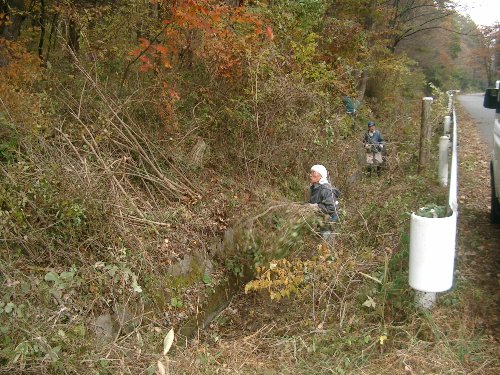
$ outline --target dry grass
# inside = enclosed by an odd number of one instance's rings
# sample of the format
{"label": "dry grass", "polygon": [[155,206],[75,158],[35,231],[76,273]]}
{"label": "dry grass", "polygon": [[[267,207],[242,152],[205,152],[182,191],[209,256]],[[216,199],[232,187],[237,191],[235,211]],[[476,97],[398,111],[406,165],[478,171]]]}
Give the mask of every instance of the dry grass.
{"label": "dry grass", "polygon": [[[417,124],[401,114],[387,120],[383,132],[389,138],[386,170],[381,178],[363,178],[358,154],[360,119],[351,127],[350,118],[335,113],[299,80],[269,82],[260,100],[277,94],[277,99],[260,108],[261,122],[249,124],[258,143],[230,150],[210,161],[229,161],[236,151],[235,170],[223,175],[207,168],[198,170],[190,166],[181,150],[151,137],[124,108],[135,98],[113,99],[77,60],[75,67],[81,72],[79,90],[58,89],[61,118],[46,136],[26,131],[20,139],[20,163],[2,165],[0,172],[9,192],[8,212],[21,211],[19,227],[3,227],[0,249],[2,301],[15,303],[13,312],[0,314],[0,329],[4,336],[1,373],[155,373],[165,333],[198,312],[205,294],[211,292],[196,274],[191,280],[167,278],[169,266],[189,254],[208,254],[213,240],[221,237],[233,216],[244,216],[239,246],[231,256],[244,259],[243,247],[263,265],[277,255],[308,264],[307,281],[301,285],[301,296],[270,302],[267,293],[238,294],[213,323],[193,340],[184,341],[179,335],[167,366],[171,374],[299,374],[464,373],[498,374],[498,344],[495,340],[495,304],[488,300],[498,289],[481,272],[497,272],[491,266],[496,243],[493,234],[464,217],[461,233],[479,232],[461,239],[459,251],[460,278],[456,289],[442,297],[443,303],[429,316],[414,309],[406,275],[408,213],[434,199],[444,199],[446,193],[435,183],[432,168],[421,176],[415,175]],[[335,227],[336,241],[326,249],[319,237],[310,210],[285,200],[275,186],[293,186],[290,174],[299,175],[311,160],[326,163],[342,193],[343,216]],[[124,305],[132,310],[129,324],[119,323],[112,340],[100,341],[93,333],[95,318],[104,313],[116,314]],[[487,182],[470,167],[462,170],[467,191],[464,212],[485,213],[485,189],[478,195],[471,181]],[[75,263],[78,269],[58,292],[46,274],[68,272]],[[483,165],[486,154],[480,156],[464,142],[464,156],[477,158],[473,165]],[[329,135],[318,118],[324,115],[337,125]],[[490,256],[477,262],[474,252],[482,246]],[[9,121],[18,122],[26,118],[23,108],[21,117],[9,109]],[[235,127],[234,139],[243,139],[243,127]],[[171,306],[170,297],[182,299],[183,307]],[[317,160],[313,150],[332,149]],[[285,124],[288,115],[296,120],[287,131]],[[310,114],[303,111],[304,105],[316,103]],[[137,293],[132,274],[144,291]],[[224,146],[227,136],[221,131],[219,142]],[[276,119],[283,121],[282,128],[273,128]],[[206,129],[207,140],[217,130]],[[314,145],[314,138],[331,144]],[[319,126],[304,128],[309,121]]]}
{"label": "dry grass", "polygon": [[[432,196],[443,193],[437,185],[430,194],[425,183],[421,185],[420,177],[403,181],[390,172],[398,171],[400,167],[389,170],[384,179],[365,181],[365,185],[349,196],[349,202],[358,201],[358,208],[349,209],[334,249],[341,259],[353,259],[347,268],[331,270],[332,280],[339,276],[341,281],[330,290],[328,284],[311,288],[303,298],[273,302],[264,294],[236,296],[231,305],[197,340],[178,350],[173,373],[280,374],[290,373],[307,374],[347,373],[364,374],[411,374],[434,373],[461,374],[497,374],[500,370],[498,343],[496,336],[498,310],[494,307],[499,295],[494,278],[485,278],[483,274],[494,275],[494,265],[498,257],[494,250],[497,231],[484,222],[487,217],[488,187],[482,172],[469,167],[471,155],[481,160],[487,159],[487,153],[477,154],[484,146],[475,142],[461,146],[461,176],[462,216],[459,234],[458,271],[455,289],[441,296],[438,306],[431,313],[421,312],[412,307],[412,294],[406,283],[404,257],[400,263],[396,257],[403,249],[397,228],[404,230],[407,220],[403,211],[415,209]],[[383,308],[368,309],[361,306],[367,293],[371,293],[379,286],[362,275],[369,274],[384,282],[385,299],[373,294],[376,302],[385,304]],[[474,125],[464,116],[460,124],[460,136],[476,139]],[[479,208],[483,211],[479,235],[470,234],[476,224],[467,217]],[[374,197],[365,191],[376,191],[377,200],[390,204],[376,207],[379,214],[368,209]],[[409,185],[427,193],[408,199]],[[479,245],[479,250],[486,251],[486,259],[478,262],[475,254]],[[478,195],[471,192],[478,189],[476,181],[485,181]],[[330,291],[333,297],[326,303],[320,298]],[[385,255],[392,260],[383,272]],[[403,201],[396,204],[391,202],[396,197],[402,197]],[[388,336],[383,345],[379,342],[382,335]],[[403,285],[396,285],[401,272]]]}

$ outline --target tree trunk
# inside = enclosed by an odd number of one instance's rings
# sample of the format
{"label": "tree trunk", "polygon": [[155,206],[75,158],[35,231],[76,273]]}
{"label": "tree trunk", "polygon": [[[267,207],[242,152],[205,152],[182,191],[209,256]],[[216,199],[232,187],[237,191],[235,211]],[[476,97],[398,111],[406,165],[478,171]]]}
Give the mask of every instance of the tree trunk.
{"label": "tree trunk", "polygon": [[[359,84],[358,85],[358,93],[357,100],[360,106],[365,95],[367,83],[369,78],[368,69],[365,67],[362,72]],[[370,32],[373,30],[374,24],[373,13],[374,15],[377,4],[377,0],[371,0],[370,5],[370,9],[365,19],[365,24],[364,26],[366,31]],[[369,35],[368,46],[369,51],[374,44]]]}
{"label": "tree trunk", "polygon": [[362,72],[360,81],[358,87],[358,93],[357,102],[361,104],[364,98],[365,93],[368,80],[369,76],[366,67]]}
{"label": "tree trunk", "polygon": [[71,50],[77,55],[79,50],[79,30],[77,24],[73,18],[71,18],[69,22],[68,29],[68,45]]}
{"label": "tree trunk", "polygon": [[50,31],[47,44],[47,50],[45,60],[45,62],[48,62],[49,60],[51,49],[52,48],[54,43],[52,43],[54,34],[57,27],[57,25],[58,13],[54,13],[52,17],[52,19],[50,27]]}
{"label": "tree trunk", "polygon": [[43,61],[43,49],[46,30],[45,25],[45,0],[40,0],[40,5],[41,7],[39,20],[40,30],[40,34],[38,48],[38,53],[39,59]]}

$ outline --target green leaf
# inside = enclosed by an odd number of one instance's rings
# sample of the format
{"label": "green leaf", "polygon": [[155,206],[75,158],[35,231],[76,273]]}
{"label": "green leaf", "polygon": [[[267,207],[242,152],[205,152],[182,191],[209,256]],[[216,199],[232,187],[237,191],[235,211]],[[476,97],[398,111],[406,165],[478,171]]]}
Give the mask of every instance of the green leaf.
{"label": "green leaf", "polygon": [[143,291],[141,287],[137,282],[137,276],[135,275],[133,275],[132,280],[132,287],[134,291],[138,293],[142,293],[142,291]]}
{"label": "green leaf", "polygon": [[61,346],[57,346],[51,349],[47,352],[47,355],[51,360],[56,361],[60,358],[59,357],[58,353],[60,352],[61,348]]}
{"label": "green leaf", "polygon": [[10,314],[13,310],[15,308],[15,304],[11,302],[10,302],[4,307],[4,311],[8,314]]}
{"label": "green leaf", "polygon": [[210,275],[206,274],[204,274],[202,279],[205,284],[212,284],[213,282],[213,281]]}
{"label": "green leaf", "polygon": [[444,206],[439,206],[435,204],[427,204],[426,206],[422,207],[417,211],[417,215],[422,217],[433,218],[442,218],[447,216],[446,207]]}
{"label": "green leaf", "polygon": [[171,304],[174,308],[175,307],[179,308],[183,306],[183,304],[181,300],[176,298],[177,297],[172,297],[171,300]]}
{"label": "green leaf", "polygon": [[84,338],[86,333],[85,326],[82,324],[78,325],[73,328],[73,334],[77,336],[77,337]]}
{"label": "green leaf", "polygon": [[29,283],[23,282],[21,285],[21,289],[23,292],[24,293],[28,293],[31,289],[31,285]]}
{"label": "green leaf", "polygon": [[59,276],[58,274],[51,271],[45,275],[44,280],[47,281],[59,282],[60,281]]}
{"label": "green leaf", "polygon": [[64,271],[66,272],[62,272],[59,277],[60,277],[60,279],[67,281],[71,281],[73,278],[75,274],[74,272],[70,272]]}

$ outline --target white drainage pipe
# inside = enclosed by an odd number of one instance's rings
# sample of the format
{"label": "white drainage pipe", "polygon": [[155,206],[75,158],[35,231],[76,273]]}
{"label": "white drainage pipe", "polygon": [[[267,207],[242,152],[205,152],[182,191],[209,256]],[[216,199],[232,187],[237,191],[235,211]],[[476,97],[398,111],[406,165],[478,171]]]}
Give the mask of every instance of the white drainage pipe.
{"label": "white drainage pipe", "polygon": [[448,164],[449,136],[441,136],[439,142],[439,166],[438,173],[439,181],[441,186],[448,186]]}
{"label": "white drainage pipe", "polygon": [[446,135],[450,133],[451,117],[452,116],[445,116],[444,119],[444,134]]}
{"label": "white drainage pipe", "polygon": [[409,282],[410,286],[418,291],[434,293],[448,291],[452,286],[453,282],[456,236],[457,213],[453,211],[451,216],[440,218],[430,218],[418,216],[414,212],[411,217],[410,230]]}

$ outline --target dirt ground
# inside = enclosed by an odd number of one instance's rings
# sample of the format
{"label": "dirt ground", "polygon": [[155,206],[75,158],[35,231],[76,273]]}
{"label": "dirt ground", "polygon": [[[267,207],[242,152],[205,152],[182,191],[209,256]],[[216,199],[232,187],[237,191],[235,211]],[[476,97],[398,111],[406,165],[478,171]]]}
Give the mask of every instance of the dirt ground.
{"label": "dirt ground", "polygon": [[491,197],[489,163],[491,156],[472,119],[464,109],[458,107],[459,147],[459,217],[458,240],[458,254],[456,268],[458,278],[462,277],[473,285],[473,292],[481,294],[482,303],[476,306],[475,317],[477,327],[485,329],[497,343],[500,339],[500,267],[500,226],[493,225],[489,222],[490,204]]}

